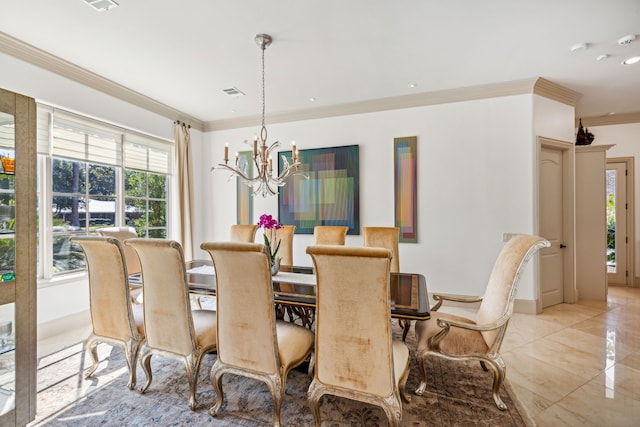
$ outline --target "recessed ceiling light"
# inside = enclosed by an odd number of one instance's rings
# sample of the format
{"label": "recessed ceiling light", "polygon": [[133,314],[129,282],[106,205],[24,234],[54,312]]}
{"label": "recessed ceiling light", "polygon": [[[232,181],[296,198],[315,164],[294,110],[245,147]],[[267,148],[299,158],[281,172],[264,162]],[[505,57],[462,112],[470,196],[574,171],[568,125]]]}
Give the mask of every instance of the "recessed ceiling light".
{"label": "recessed ceiling light", "polygon": [[597,62],[598,61],[601,61],[606,59],[610,57],[610,55],[606,54],[602,54],[596,57]]}
{"label": "recessed ceiling light", "polygon": [[588,48],[588,44],[586,43],[578,43],[571,46],[570,51],[573,52],[579,51],[581,50],[585,50]]}
{"label": "recessed ceiling light", "polygon": [[635,57],[631,57],[622,62],[623,65],[631,65],[640,62],[640,56],[633,56]]}
{"label": "recessed ceiling light", "polygon": [[312,97],[310,97],[309,100],[311,102],[315,102],[316,100],[316,98]]}
{"label": "recessed ceiling light", "polygon": [[634,34],[630,34],[622,37],[618,40],[618,44],[622,46],[630,44],[636,39],[636,36]]}
{"label": "recessed ceiling light", "polygon": [[409,84],[410,89],[411,88],[413,88],[417,87],[417,84],[416,83],[413,83]]}

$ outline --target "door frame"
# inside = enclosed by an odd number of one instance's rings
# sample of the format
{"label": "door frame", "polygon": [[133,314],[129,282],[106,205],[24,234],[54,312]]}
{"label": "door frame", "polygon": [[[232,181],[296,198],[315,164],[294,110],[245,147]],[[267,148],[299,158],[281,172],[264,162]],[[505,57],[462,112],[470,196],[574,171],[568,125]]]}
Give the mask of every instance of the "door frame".
{"label": "door frame", "polygon": [[606,157],[607,168],[610,163],[624,163],[626,171],[625,179],[626,191],[625,197],[627,206],[626,213],[626,228],[628,241],[626,251],[627,251],[626,262],[627,270],[628,274],[626,282],[628,287],[638,287],[635,278],[635,189],[634,184],[635,180],[634,157]]}
{"label": "door frame", "polygon": [[[575,196],[574,192],[575,170],[575,147],[573,143],[540,136],[538,135],[536,149],[536,171],[537,175],[536,182],[536,232],[540,231],[540,166],[541,152],[543,147],[555,149],[562,152],[563,172],[563,238],[565,246],[563,260],[563,303],[576,303],[578,298],[575,277]],[[542,305],[540,284],[536,283],[535,293],[536,297],[536,313],[542,313]]]}

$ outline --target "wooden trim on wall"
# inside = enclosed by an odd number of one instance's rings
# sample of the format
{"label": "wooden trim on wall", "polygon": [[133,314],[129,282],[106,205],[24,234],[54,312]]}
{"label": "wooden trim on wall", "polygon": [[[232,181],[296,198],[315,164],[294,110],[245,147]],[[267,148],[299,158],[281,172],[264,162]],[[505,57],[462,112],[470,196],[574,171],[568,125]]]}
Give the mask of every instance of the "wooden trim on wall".
{"label": "wooden trim on wall", "polygon": [[[525,94],[535,94],[573,106],[581,95],[576,92],[545,79],[539,77],[520,80],[437,91],[363,101],[351,103],[269,114],[269,123],[279,123],[349,115],[442,104]],[[232,119],[206,122],[204,132],[241,128],[259,125],[262,117],[255,115]]]}
{"label": "wooden trim on wall", "polygon": [[[629,113],[613,114],[604,116],[594,117],[585,117],[581,119],[584,127],[604,126],[609,125],[614,125],[636,123],[640,123],[640,112]],[[575,123],[575,127],[578,127],[580,118],[576,118]]]}

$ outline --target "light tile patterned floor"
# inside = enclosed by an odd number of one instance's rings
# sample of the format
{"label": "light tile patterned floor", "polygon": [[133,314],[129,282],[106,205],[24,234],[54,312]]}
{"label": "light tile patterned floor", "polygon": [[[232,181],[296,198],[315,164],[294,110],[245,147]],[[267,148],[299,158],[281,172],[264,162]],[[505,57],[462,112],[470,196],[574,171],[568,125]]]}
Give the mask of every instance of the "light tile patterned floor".
{"label": "light tile patterned floor", "polygon": [[539,316],[515,314],[510,323],[501,353],[507,365],[507,377],[530,415],[539,426],[640,426],[640,289],[609,286],[608,302],[582,301],[576,304],[562,304],[545,309]]}

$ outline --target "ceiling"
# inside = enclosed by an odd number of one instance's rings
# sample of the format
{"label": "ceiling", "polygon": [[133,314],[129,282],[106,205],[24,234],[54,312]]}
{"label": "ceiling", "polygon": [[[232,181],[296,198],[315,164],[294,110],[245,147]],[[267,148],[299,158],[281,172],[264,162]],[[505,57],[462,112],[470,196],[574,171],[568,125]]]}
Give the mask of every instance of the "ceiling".
{"label": "ceiling", "polygon": [[[267,123],[269,113],[288,112],[457,88],[541,77],[582,94],[576,105],[577,118],[640,112],[640,64],[620,65],[624,59],[640,54],[640,0],[466,0],[446,1],[424,0],[274,0],[115,0],[120,6],[100,13],[81,0],[3,1],[0,30],[9,36],[170,107],[204,123],[254,116],[261,112],[261,54],[253,35],[268,32],[275,41],[266,51],[266,101]],[[235,86],[247,96],[235,97],[224,94],[223,90]],[[617,41],[630,33],[639,39],[622,47]],[[571,46],[586,42],[587,48],[571,52]],[[608,54],[608,59],[596,61],[597,55]]]}

